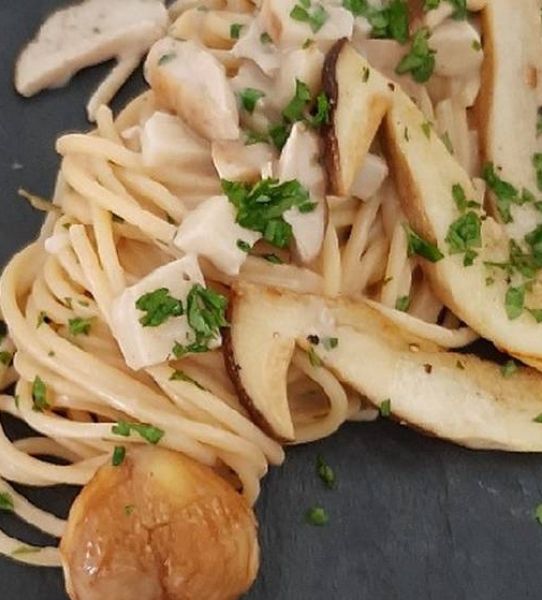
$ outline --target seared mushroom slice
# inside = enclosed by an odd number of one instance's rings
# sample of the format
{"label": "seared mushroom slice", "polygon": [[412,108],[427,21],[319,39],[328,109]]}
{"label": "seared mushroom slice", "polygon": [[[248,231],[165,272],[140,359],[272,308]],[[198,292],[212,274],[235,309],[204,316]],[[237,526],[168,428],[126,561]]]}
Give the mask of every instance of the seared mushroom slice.
{"label": "seared mushroom slice", "polygon": [[[482,28],[484,36],[484,56],[481,90],[477,105],[477,112],[481,134],[481,147],[484,161],[493,163],[500,177],[517,188],[520,193],[524,189],[537,194],[537,181],[532,162],[533,154],[542,152],[542,138],[539,133],[539,108],[542,103],[542,30],[540,16],[540,3],[536,0],[523,0],[519,3],[512,0],[490,0],[482,12]],[[532,203],[512,204],[507,229],[512,237],[521,238],[534,228],[535,224],[541,221],[542,214],[536,210]],[[490,197],[496,215],[507,221],[499,212],[495,195],[491,193]]]}
{"label": "seared mushroom slice", "polygon": [[[385,119],[387,151],[404,211],[413,230],[428,242],[438,247],[443,256],[438,262],[420,261],[436,295],[462,320],[484,337],[511,354],[542,357],[542,337],[533,317],[526,311],[512,312],[513,306],[507,302],[510,284],[503,269],[491,267],[488,263],[506,263],[509,259],[509,238],[502,226],[483,213],[482,208],[472,204],[477,195],[470,178],[449,152],[415,105],[402,91],[397,90],[392,106]],[[470,237],[472,262],[460,248],[455,235]],[[457,220],[467,213],[473,213],[470,224],[474,229],[461,229]],[[464,195],[465,202],[471,203],[459,210],[457,194]]]}
{"label": "seared mushroom slice", "polygon": [[60,549],[68,593],[73,600],[101,600],[108,597],[117,600],[153,600],[160,598],[231,600],[240,597],[255,580],[259,564],[259,550],[255,517],[245,499],[211,469],[180,454],[159,448],[139,447],[129,451],[120,466],[103,466],[74,502]]}
{"label": "seared mushroom slice", "polygon": [[330,121],[323,133],[325,153],[325,162],[329,179],[329,193],[341,196],[348,195],[358,172],[361,167],[386,111],[389,107],[393,95],[394,85],[369,66],[369,63],[344,39],[337,42],[327,54],[323,71],[323,85],[331,106]]}
{"label": "seared mushroom slice", "polygon": [[[235,361],[237,384],[243,391],[243,399],[259,411],[259,418],[269,424],[290,422],[285,394],[287,367],[294,344],[317,354],[323,365],[333,371],[338,378],[360,392],[377,408],[386,408],[392,417],[427,433],[471,448],[502,449],[513,451],[542,451],[541,425],[533,420],[542,413],[542,373],[521,366],[509,377],[504,376],[499,366],[474,356],[449,352],[402,329],[363,301],[333,300],[239,283],[234,295],[231,344],[228,350],[230,359]],[[334,320],[333,344],[315,343],[314,335],[307,339],[306,331],[317,331],[323,311]]]}

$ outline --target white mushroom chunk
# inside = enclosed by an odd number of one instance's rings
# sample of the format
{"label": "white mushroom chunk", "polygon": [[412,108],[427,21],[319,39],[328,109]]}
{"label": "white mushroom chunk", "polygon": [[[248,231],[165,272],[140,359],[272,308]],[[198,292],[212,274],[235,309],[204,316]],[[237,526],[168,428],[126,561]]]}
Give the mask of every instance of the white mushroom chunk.
{"label": "white mushroom chunk", "polygon": [[368,199],[375,195],[388,175],[389,171],[386,161],[377,155],[369,153],[365,158],[362,166],[358,172],[351,189],[352,195],[362,199]]}
{"label": "white mushroom chunk", "polygon": [[176,116],[157,111],[147,120],[142,128],[141,139],[141,148],[144,164],[149,167],[157,167],[171,164],[193,166],[201,162],[208,163],[209,145],[207,141],[199,137],[180,119]]}
{"label": "white mushroom chunk", "polygon": [[276,153],[270,145],[265,143],[259,143],[247,145],[240,141],[219,141],[212,144],[212,156],[215,167],[221,179],[225,179],[229,181],[237,181],[250,182],[258,180],[268,164],[276,158]]}
{"label": "white mushroom chunk", "polygon": [[214,196],[205,201],[186,216],[179,228],[173,244],[185,252],[205,257],[223,273],[233,276],[238,275],[241,267],[248,256],[247,249],[252,246],[261,238],[261,234],[244,228],[237,224],[235,209],[226,196]]}
{"label": "white mushroom chunk", "polygon": [[464,76],[480,69],[483,58],[480,35],[472,25],[466,21],[459,21],[451,19],[436,27],[430,38],[430,47],[436,51],[435,60],[435,74],[445,77],[457,77]]}
{"label": "white mushroom chunk", "polygon": [[100,104],[107,104],[137,67],[146,52],[154,42],[164,35],[169,22],[167,11],[162,0],[125,0],[121,3],[108,0],[87,0],[83,2],[55,12],[42,25],[37,35],[26,47],[18,58],[15,73],[15,87],[20,94],[29,97],[44,89],[64,86],[80,69],[115,58],[118,64],[98,89],[89,103],[89,115],[92,119]]}
{"label": "white mushroom chunk", "polygon": [[[111,321],[112,330],[129,367],[135,370],[165,362],[171,355],[175,344],[189,345],[195,341],[195,334],[189,324],[184,310],[171,311],[171,316],[158,325],[145,323],[145,310],[136,305],[145,295],[154,294],[161,290],[166,290],[159,295],[169,297],[185,306],[187,296],[195,284],[206,285],[196,258],[192,256],[186,256],[181,259],[169,263],[156,269],[133,286],[129,287],[113,302]],[[214,348],[221,345],[220,335],[211,340],[209,347]]]}
{"label": "white mushroom chunk", "polygon": [[325,6],[315,3],[305,9],[311,16],[318,15],[311,23],[294,19],[291,15],[299,0],[263,0],[261,8],[261,21],[263,28],[270,36],[276,45],[282,49],[288,49],[303,46],[308,38],[320,44],[327,50],[333,43],[339,39],[352,37],[354,22],[353,14],[345,8],[327,2]]}
{"label": "white mushroom chunk", "polygon": [[192,41],[178,41],[171,38],[164,38],[156,43],[149,53],[145,66],[145,76],[156,95],[157,102],[167,108],[174,111],[192,128],[200,135],[210,140],[235,139],[239,138],[239,118],[236,100],[227,78],[224,66],[207,49]]}
{"label": "white mushroom chunk", "polygon": [[325,177],[323,168],[320,163],[320,152],[318,136],[301,123],[295,123],[281,154],[278,167],[278,174],[280,181],[287,181],[296,180],[310,192],[311,201],[316,205],[312,211],[301,213],[297,207],[287,210],[283,216],[285,221],[291,225],[298,254],[303,262],[308,263],[315,259],[319,253],[323,242],[325,221]]}
{"label": "white mushroom chunk", "polygon": [[321,85],[321,77],[324,60],[324,54],[316,45],[312,45],[307,48],[295,50],[284,56],[281,68],[275,80],[273,99],[277,107],[281,109],[284,108],[294,95],[296,90],[296,80],[301,81],[307,85],[310,91],[312,96],[316,95]]}
{"label": "white mushroom chunk", "polygon": [[266,40],[265,33],[267,33],[262,27],[258,20],[254,20],[248,27],[245,33],[243,30],[240,38],[231,51],[234,57],[251,59],[266,75],[273,76],[278,70],[280,66],[280,55],[275,45]]}

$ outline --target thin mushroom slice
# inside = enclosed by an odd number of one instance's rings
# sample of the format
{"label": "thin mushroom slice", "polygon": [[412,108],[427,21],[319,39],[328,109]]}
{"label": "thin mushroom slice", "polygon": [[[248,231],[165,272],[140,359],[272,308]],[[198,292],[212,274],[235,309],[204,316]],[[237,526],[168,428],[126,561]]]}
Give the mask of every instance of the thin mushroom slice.
{"label": "thin mushroom slice", "polygon": [[475,204],[476,192],[468,175],[449,152],[415,105],[399,88],[385,120],[385,133],[387,152],[396,181],[403,208],[410,224],[416,234],[435,247],[432,263],[425,259],[420,261],[437,297],[462,320],[484,337],[511,354],[542,357],[542,337],[534,318],[522,306],[530,301],[529,290],[520,287],[524,284],[516,272],[512,283],[507,277],[507,271],[498,265],[509,264],[510,240],[503,227],[485,214],[481,206]]}
{"label": "thin mushroom slice", "polygon": [[[491,0],[482,11],[482,28],[484,40],[484,55],[481,90],[477,104],[477,112],[481,137],[481,148],[484,161],[492,164],[499,177],[517,188],[517,200],[521,201],[523,189],[538,195],[536,172],[533,166],[533,155],[542,152],[542,138],[538,131],[539,109],[542,103],[542,28],[540,16],[540,3],[536,0]],[[500,200],[493,192],[489,196],[495,213],[506,225],[507,230],[512,237],[520,239],[542,221],[542,215],[530,201],[522,204]]]}
{"label": "thin mushroom slice", "polygon": [[394,84],[380,75],[369,64],[344,38],[337,42],[327,54],[323,71],[323,85],[331,106],[329,123],[323,133],[326,166],[329,178],[329,193],[341,196],[348,195],[367,154],[378,129],[391,101]]}
{"label": "thin mushroom slice", "polygon": [[[260,394],[250,400],[260,413],[259,418],[274,425],[290,421],[285,393],[287,364],[295,344],[316,355],[323,366],[329,369],[342,381],[361,393],[375,406],[389,408],[391,417],[427,433],[471,448],[498,449],[513,451],[542,451],[542,426],[534,420],[542,413],[542,374],[521,366],[509,377],[504,376],[499,366],[470,355],[445,352],[439,347],[403,330],[362,301],[334,300],[240,283],[234,294],[231,344],[228,350],[230,360],[236,364],[236,384],[243,387],[245,398],[256,391]],[[322,333],[322,314],[333,322],[332,328]],[[325,335],[332,335],[333,343],[324,343]],[[274,363],[268,357],[282,357]]]}

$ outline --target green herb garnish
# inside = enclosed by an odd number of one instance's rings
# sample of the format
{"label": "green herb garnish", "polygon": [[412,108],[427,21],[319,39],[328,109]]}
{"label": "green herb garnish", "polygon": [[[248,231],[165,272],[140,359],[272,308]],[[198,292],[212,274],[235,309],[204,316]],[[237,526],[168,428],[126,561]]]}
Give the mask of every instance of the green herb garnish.
{"label": "green herb garnish", "polygon": [[206,389],[203,386],[191,377],[181,370],[175,370],[170,377],[170,381],[183,381],[192,384],[202,390]]}
{"label": "green herb garnish", "polygon": [[473,250],[482,246],[481,234],[481,220],[479,215],[473,211],[469,211],[460,217],[450,225],[445,241],[448,243],[450,254],[455,254],[464,253],[464,266],[471,266],[478,253]]}
{"label": "green herb garnish", "polygon": [[311,2],[301,2],[296,4],[290,13],[290,17],[296,21],[308,23],[314,33],[317,33],[323,26],[328,19],[329,15],[323,6],[319,4],[311,10]]}
{"label": "green herb garnish", "polygon": [[123,462],[125,458],[126,454],[126,448],[123,446],[115,446],[112,457],[112,465],[116,467],[121,465]]}
{"label": "green herb garnish", "polygon": [[413,79],[419,83],[424,83],[429,80],[433,72],[435,64],[435,51],[429,47],[428,41],[430,36],[430,31],[426,28],[422,28],[417,31],[413,38],[409,52],[402,58],[396,68],[396,73],[400,75],[410,73]]}
{"label": "green herb garnish", "polygon": [[505,307],[508,318],[511,320],[517,319],[522,313],[524,309],[525,293],[525,289],[523,286],[519,287],[514,287],[510,286],[507,290],[505,297]]}
{"label": "green herb garnish", "polygon": [[326,337],[322,339],[322,344],[324,348],[324,349],[329,351],[336,348],[338,346],[339,342],[338,338],[336,337]]}
{"label": "green herb garnish", "polygon": [[244,88],[239,94],[239,97],[241,101],[242,106],[248,113],[252,114],[255,108],[258,101],[266,95],[263,91],[253,88]]}
{"label": "green herb garnish", "polygon": [[146,313],[138,320],[143,327],[155,327],[162,324],[172,317],[177,317],[183,315],[183,306],[181,300],[171,297],[167,288],[160,288],[148,293],[144,294],[137,300],[135,305],[137,309]]}
{"label": "green herb garnish", "polygon": [[238,39],[240,38],[240,34],[243,27],[243,24],[237,23],[232,23],[230,26],[230,38],[233,39]]}
{"label": "green herb garnish", "polygon": [[513,374],[517,372],[518,368],[517,364],[512,360],[508,360],[501,368],[501,373],[504,378],[508,378],[512,376]]}
{"label": "green herb garnish", "polygon": [[333,489],[336,485],[336,481],[335,474],[332,468],[329,466],[321,455],[318,455],[316,462],[316,470],[318,475],[325,487],[329,489]]}
{"label": "green herb garnish", "polygon": [[133,431],[149,443],[155,445],[161,440],[165,433],[164,431],[154,426],[148,424],[130,423],[123,421],[119,421],[117,424],[112,426],[112,433],[120,436],[129,437]]}
{"label": "green herb garnish", "polygon": [[411,301],[409,296],[408,295],[406,296],[402,296],[397,298],[395,305],[396,310],[398,310],[404,312],[408,311],[410,304]]}
{"label": "green herb garnish", "polygon": [[310,364],[314,367],[321,367],[323,366],[323,362],[319,355],[316,352],[313,346],[311,345],[308,350],[307,353],[309,360]]}
{"label": "green herb garnish", "polygon": [[329,517],[327,513],[323,507],[312,507],[307,511],[305,516],[308,523],[315,526],[322,526],[326,525],[329,521]]}
{"label": "green herb garnish", "polygon": [[408,243],[408,256],[417,255],[433,263],[440,261],[444,256],[437,246],[425,240],[416,234],[413,230],[406,226],[406,230]]}
{"label": "green herb garnish", "polygon": [[386,399],[380,403],[379,410],[380,416],[383,417],[389,417],[391,414],[391,401],[390,399]]}
{"label": "green herb garnish", "polygon": [[32,390],[33,410],[37,412],[41,412],[51,407],[47,400],[47,389],[45,384],[41,378],[36,375],[33,382],[32,386]]}
{"label": "green herb garnish", "polygon": [[0,511],[13,512],[14,510],[14,503],[12,495],[6,492],[0,492]]}
{"label": "green herb garnish", "polygon": [[91,328],[92,323],[92,319],[89,319],[77,317],[78,318],[69,319],[68,323],[70,334],[74,336],[83,335],[88,336]]}

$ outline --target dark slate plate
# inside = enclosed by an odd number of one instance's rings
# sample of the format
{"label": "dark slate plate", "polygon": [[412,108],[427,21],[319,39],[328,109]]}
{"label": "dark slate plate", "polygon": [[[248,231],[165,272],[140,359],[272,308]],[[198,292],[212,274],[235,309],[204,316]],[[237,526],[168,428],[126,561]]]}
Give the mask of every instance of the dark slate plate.
{"label": "dark slate plate", "polygon": [[[542,529],[533,518],[534,507],[542,500],[542,456],[467,451],[439,441],[428,439],[392,423],[380,422],[372,424],[349,424],[331,438],[312,445],[290,449],[284,467],[273,470],[266,479],[258,506],[263,557],[259,580],[246,598],[250,600],[463,600],[524,600],[542,597]],[[78,77],[68,88],[24,101],[13,93],[11,79],[15,54],[50,10],[63,4],[60,0],[3,0],[0,4],[0,54],[3,64],[0,70],[0,179],[1,187],[0,260],[2,264],[37,233],[41,218],[15,196],[19,185],[45,195],[51,192],[58,163],[52,146],[58,133],[87,127],[83,105],[104,71],[95,68]],[[6,559],[0,559],[0,598],[8,600],[66,600],[60,571],[26,568]],[[75,490],[60,488],[49,490],[29,490],[30,496],[61,515],[67,508]],[[334,491],[325,490],[315,475],[315,457],[321,453],[336,470],[339,487]],[[325,506],[331,518],[328,527],[314,528],[304,523],[304,511],[315,503]],[[48,542],[5,515],[0,515],[0,526],[31,541]],[[120,103],[137,89],[137,81],[118,98]]]}

